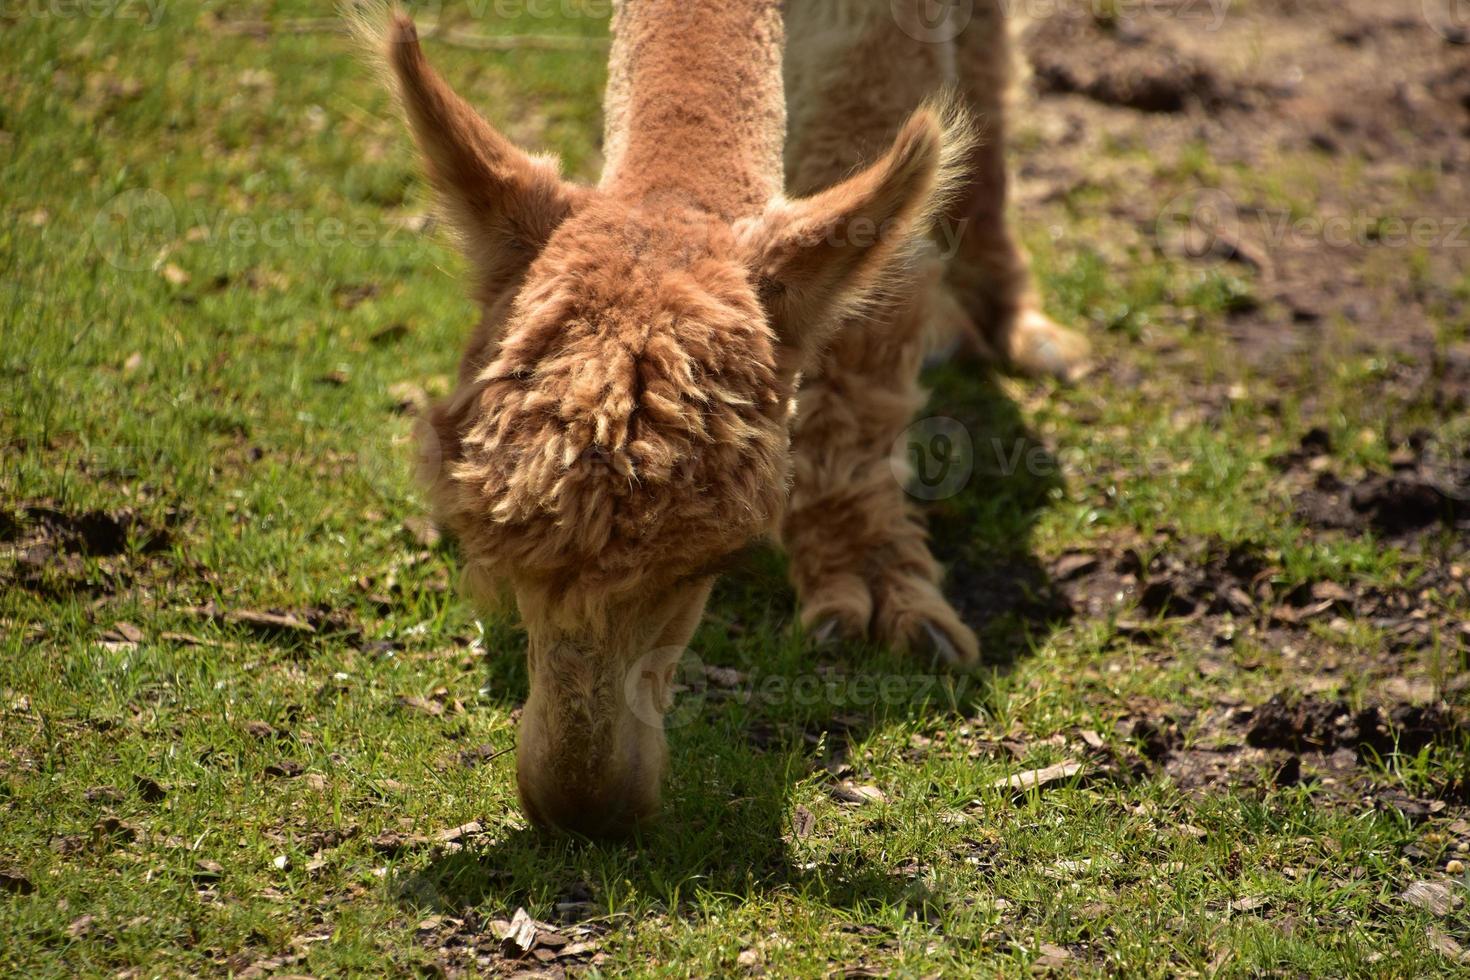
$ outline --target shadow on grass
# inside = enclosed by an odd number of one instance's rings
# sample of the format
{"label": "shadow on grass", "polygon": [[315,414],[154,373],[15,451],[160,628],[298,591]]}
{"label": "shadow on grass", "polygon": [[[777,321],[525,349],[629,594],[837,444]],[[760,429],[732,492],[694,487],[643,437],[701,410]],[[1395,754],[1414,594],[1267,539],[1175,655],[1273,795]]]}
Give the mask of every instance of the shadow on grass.
{"label": "shadow on grass", "polygon": [[[846,771],[847,747],[887,728],[934,731],[983,711],[994,681],[1070,616],[1070,609],[1052,590],[1045,568],[1030,551],[1031,528],[1061,482],[1055,465],[994,379],[967,368],[951,368],[938,378],[928,418],[947,417],[960,422],[973,445],[972,474],[957,493],[926,503],[937,555],[950,567],[947,593],[983,638],[986,666],[962,677],[873,649],[850,649],[814,657],[788,629],[795,612],[782,558],[775,550],[757,550],[719,583],[695,645],[702,661],[735,671],[736,683],[707,684],[681,696],[697,703],[670,731],[671,767],[663,819],[634,845],[589,843],[523,829],[508,829],[491,845],[439,857],[398,885],[403,901],[414,908],[459,911],[488,905],[508,912],[519,905],[548,920],[615,914],[631,908],[696,913],[702,893],[754,899],[777,893],[805,894],[833,907],[864,909],[902,907],[910,916],[927,916],[926,895],[901,873],[857,860],[845,849],[832,847],[825,827],[810,835],[792,797],[826,792],[840,798],[844,778],[862,782],[861,773]],[[498,666],[495,690],[525,692],[524,666]]]}
{"label": "shadow on grass", "polygon": [[971,365],[949,365],[932,375],[933,393],[926,415],[957,419],[971,438],[971,475],[962,491],[925,507],[935,555],[948,567],[945,591],[959,612],[981,637],[983,662],[995,668],[1009,668],[1073,616],[1069,601],[1054,589],[1048,570],[1032,551],[1032,533],[1039,516],[1064,489],[1060,462],[1026,425],[1018,405],[1007,395],[994,374]]}

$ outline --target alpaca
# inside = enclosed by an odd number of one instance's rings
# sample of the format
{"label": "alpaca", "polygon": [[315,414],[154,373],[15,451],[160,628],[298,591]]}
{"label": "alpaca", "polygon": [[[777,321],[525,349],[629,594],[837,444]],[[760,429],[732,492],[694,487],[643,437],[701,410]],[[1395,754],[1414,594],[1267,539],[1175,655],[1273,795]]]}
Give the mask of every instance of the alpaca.
{"label": "alpaca", "polygon": [[[517,741],[517,785],[530,821],[596,836],[625,834],[656,814],[667,752],[662,723],[674,669],[699,621],[720,565],[758,538],[780,536],[789,550],[804,623],[818,640],[860,636],[964,665],[978,657],[977,641],[938,591],[940,571],[887,460],[894,440],[922,401],[916,375],[927,346],[955,336],[1022,369],[1069,374],[1086,347],[1038,313],[1019,250],[1000,225],[1004,190],[998,147],[977,142],[964,101],[999,116],[1004,30],[996,2],[988,36],[965,56],[898,32],[889,0],[791,0],[790,112],[798,124],[783,165],[788,105],[782,60],[786,27],[778,0],[627,0],[615,9],[606,107],[605,170],[596,188],[563,181],[553,159],[526,155],[491,127],[428,66],[411,20],[400,12],[357,18],[393,83],[444,211],[461,238],[482,314],[462,358],[457,389],[426,413],[419,464],[438,522],[460,541],[468,590],[479,603],[513,605],[526,632],[530,686]],[[970,99],[924,102],[962,60],[990,74]],[[969,227],[948,270],[926,238],[938,216]]]}

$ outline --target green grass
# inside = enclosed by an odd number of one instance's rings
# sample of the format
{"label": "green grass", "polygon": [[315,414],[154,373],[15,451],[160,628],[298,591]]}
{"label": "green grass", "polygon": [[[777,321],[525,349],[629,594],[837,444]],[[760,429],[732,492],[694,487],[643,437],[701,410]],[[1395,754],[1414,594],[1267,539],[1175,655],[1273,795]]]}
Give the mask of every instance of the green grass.
{"label": "green grass", "polygon": [[[514,625],[477,619],[455,595],[452,545],[422,546],[403,524],[425,510],[409,474],[411,419],[395,410],[401,384],[443,390],[474,312],[462,293],[460,261],[418,222],[429,206],[405,135],[344,37],[282,29],[322,8],[291,0],[233,6],[170,4],[150,26],[122,17],[10,16],[0,22],[0,519],[29,506],[137,516],[127,547],[18,584],[24,556],[0,546],[0,867],[32,888],[0,892],[0,971],[31,976],[225,974],[290,953],[289,973],[428,971],[452,955],[416,928],[430,914],[556,918],[558,902],[589,902],[605,974],[816,974],[863,965],[897,975],[1024,974],[1040,956],[1064,974],[1438,975],[1452,968],[1425,930],[1470,940],[1464,906],[1442,919],[1397,898],[1409,881],[1437,878],[1461,835],[1361,799],[1266,783],[1188,794],[1158,767],[1111,771],[1094,759],[1085,775],[1016,799],[993,785],[1008,774],[1086,755],[1085,729],[1128,757],[1138,741],[1123,722],[1144,715],[1180,717],[1183,746],[1210,736],[1189,717],[1232,698],[1252,705],[1297,686],[1301,666],[1262,637],[1225,652],[1226,670],[1202,676],[1209,641],[1176,622],[1148,635],[1082,613],[1047,620],[1007,610],[980,624],[991,663],[971,677],[946,677],[872,649],[814,658],[792,632],[793,602],[779,555],[761,552],[721,584],[694,647],[702,661],[743,671],[752,698],[697,697],[674,732],[666,818],[636,849],[549,839],[527,829],[516,811],[512,756],[465,765],[465,752],[509,749],[526,680]],[[1108,363],[1131,365],[1070,390],[939,369],[932,412],[961,419],[974,435],[977,471],[965,493],[928,508],[944,557],[988,585],[1011,582],[1073,548],[1252,545],[1270,556],[1278,595],[1325,578],[1358,588],[1407,589],[1455,543],[1408,551],[1367,536],[1321,535],[1296,521],[1270,461],[1317,423],[1333,431],[1342,468],[1385,463],[1391,430],[1438,420],[1431,404],[1361,399],[1384,363],[1356,354],[1327,376],[1300,364],[1262,374],[1231,354],[1217,327],[1253,295],[1249,273],[1233,267],[1200,274],[1135,244],[1103,257],[1109,229],[1080,213],[1063,240],[1032,242],[1050,307],[1091,330]],[[595,177],[602,56],[597,50],[475,52],[429,42],[442,71],[524,144],[561,152],[573,176]],[[1388,759],[1370,774],[1374,787],[1427,797],[1470,767],[1464,739]],[[479,18],[448,4],[443,19],[487,33],[605,33],[599,16]],[[315,633],[268,636],[196,611],[210,602],[225,610],[321,611]],[[1198,147],[1158,164],[1161,201],[1221,172]],[[475,820],[486,830],[461,851],[417,844],[390,855],[373,842],[385,832],[430,835]],[[1321,634],[1326,649],[1382,651],[1371,622]],[[1467,671],[1462,634],[1422,654],[1441,679]],[[832,797],[837,778],[878,787],[884,798],[855,807]],[[1002,453],[1035,444],[1060,465],[1006,469]],[[1465,618],[1464,591],[1425,600],[1437,623]],[[275,25],[261,37],[222,31],[219,18]],[[1195,393],[1240,384],[1251,397],[1210,402]],[[140,643],[104,633],[135,625]]]}

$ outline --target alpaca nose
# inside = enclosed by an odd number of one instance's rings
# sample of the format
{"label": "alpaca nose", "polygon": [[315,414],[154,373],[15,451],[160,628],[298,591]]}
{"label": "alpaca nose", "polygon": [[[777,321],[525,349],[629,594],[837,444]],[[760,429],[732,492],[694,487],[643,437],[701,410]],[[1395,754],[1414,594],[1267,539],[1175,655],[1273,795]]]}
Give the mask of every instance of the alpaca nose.
{"label": "alpaca nose", "polygon": [[553,772],[532,773],[518,767],[517,780],[523,810],[534,824],[544,829],[556,829],[595,839],[627,839],[656,816],[659,805],[657,778],[650,780],[634,766],[628,772],[605,774],[594,780],[566,781]]}

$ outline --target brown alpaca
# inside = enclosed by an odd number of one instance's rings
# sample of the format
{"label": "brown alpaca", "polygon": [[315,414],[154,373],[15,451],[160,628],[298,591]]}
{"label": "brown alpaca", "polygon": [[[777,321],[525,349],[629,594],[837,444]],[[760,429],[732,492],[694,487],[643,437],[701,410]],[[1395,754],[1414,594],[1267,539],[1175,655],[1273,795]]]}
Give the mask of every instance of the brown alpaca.
{"label": "brown alpaca", "polygon": [[[532,821],[598,835],[625,831],[655,813],[667,753],[661,724],[672,672],[699,621],[720,562],[755,539],[780,533],[790,550],[805,623],[820,636],[861,636],[965,664],[977,657],[977,641],[938,592],[939,570],[887,461],[893,442],[922,401],[916,375],[934,321],[1029,369],[1027,332],[1072,337],[1034,313],[1022,258],[1002,227],[967,232],[950,279],[975,294],[949,300],[941,265],[925,239],[937,214],[999,218],[1005,188],[988,170],[983,188],[964,185],[965,170],[999,153],[977,149],[965,111],[923,103],[944,81],[942,47],[911,40],[903,63],[889,1],[791,3],[791,111],[797,124],[782,180],[786,111],[782,74],[783,21],[777,0],[628,0],[616,10],[606,110],[606,170],[597,188],[577,188],[559,178],[554,161],[526,156],[491,128],[430,69],[407,17],[387,14],[360,26],[386,63],[448,215],[461,235],[484,313],[462,361],[458,390],[429,412],[420,463],[439,521],[460,539],[471,589],[480,602],[513,602],[527,631],[531,687],[517,742],[521,801]],[[1064,357],[1040,366],[1065,375]],[[982,45],[1005,51],[1003,32]]]}

